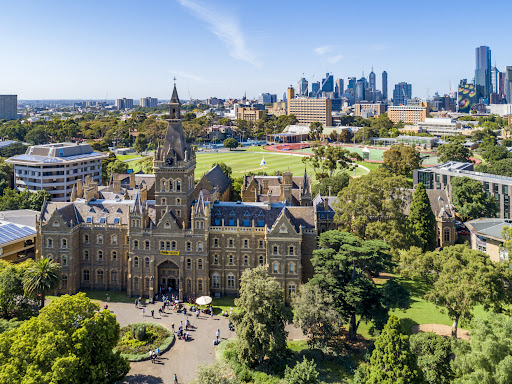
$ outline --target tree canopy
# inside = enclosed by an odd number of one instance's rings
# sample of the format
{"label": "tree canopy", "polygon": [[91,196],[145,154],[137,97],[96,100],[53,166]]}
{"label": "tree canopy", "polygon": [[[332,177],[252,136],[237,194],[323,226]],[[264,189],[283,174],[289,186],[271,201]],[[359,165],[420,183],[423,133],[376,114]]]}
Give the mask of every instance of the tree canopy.
{"label": "tree canopy", "polygon": [[422,160],[419,152],[413,147],[403,144],[398,145],[394,145],[383,154],[384,166],[390,170],[393,174],[397,175],[407,176],[411,175],[413,170],[419,168]]}
{"label": "tree canopy", "polygon": [[362,160],[360,155],[338,146],[323,145],[321,146],[316,146],[312,147],[313,155],[311,156],[303,156],[302,161],[306,164],[310,164],[313,168],[317,179],[321,180],[325,178],[330,178],[335,176],[341,172],[352,169],[357,166],[351,159]]}
{"label": "tree canopy", "polygon": [[439,161],[443,163],[451,161],[464,162],[471,162],[469,158],[470,156],[470,151],[465,147],[461,144],[457,143],[446,143],[448,144],[443,144],[439,146],[437,150],[437,154],[439,158]]}
{"label": "tree canopy", "polygon": [[409,220],[413,230],[413,234],[416,240],[417,245],[425,251],[431,251],[435,249],[436,245],[436,220],[431,207],[430,201],[424,186],[422,183],[418,183],[415,190],[409,212]]}
{"label": "tree canopy", "polygon": [[451,362],[452,352],[450,341],[444,337],[430,332],[420,332],[410,336],[410,350],[417,358],[417,366],[421,369],[425,383],[430,384],[451,384],[453,377],[453,372],[450,365]]}
{"label": "tree canopy", "polygon": [[318,140],[323,131],[323,128],[322,123],[318,122],[312,122],[309,127],[309,138],[312,140]]}
{"label": "tree canopy", "polygon": [[499,207],[495,198],[491,195],[484,192],[481,182],[467,177],[457,177],[451,178],[452,192],[452,202],[458,213],[463,219],[475,219],[481,217],[495,217],[499,210]]}
{"label": "tree canopy", "polygon": [[66,295],[54,300],[36,316],[26,321],[17,328],[0,334],[0,382],[7,384],[46,384],[61,383],[112,384],[123,380],[130,368],[128,362],[113,350],[118,341],[120,328],[114,315],[107,310],[99,311],[99,306],[91,302],[84,293],[73,296]]}
{"label": "tree canopy", "polygon": [[284,302],[284,293],[279,282],[270,276],[264,266],[251,269],[246,269],[243,273],[240,280],[240,298],[234,300],[239,311],[231,315],[232,320],[235,325],[237,332],[236,350],[239,361],[253,367],[258,364],[262,364],[265,358],[272,359],[283,356],[286,350],[286,337],[285,324],[288,318]]}
{"label": "tree canopy", "polygon": [[223,144],[225,148],[229,148],[231,150],[238,147],[239,145],[238,141],[236,139],[232,138],[228,138],[224,140]]}
{"label": "tree canopy", "polygon": [[406,249],[411,242],[411,232],[405,210],[409,194],[409,184],[406,178],[402,176],[395,176],[384,170],[380,169],[360,177],[351,179],[349,185],[338,194],[338,200],[335,205],[335,222],[341,230],[349,231],[364,239],[382,239],[394,249]]}

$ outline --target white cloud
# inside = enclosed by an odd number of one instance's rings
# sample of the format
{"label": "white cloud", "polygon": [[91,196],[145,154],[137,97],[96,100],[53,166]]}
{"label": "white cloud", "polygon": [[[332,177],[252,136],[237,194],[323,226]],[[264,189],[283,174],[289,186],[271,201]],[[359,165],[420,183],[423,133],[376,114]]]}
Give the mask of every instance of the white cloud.
{"label": "white cloud", "polygon": [[387,49],[387,46],[384,44],[375,44],[371,46],[371,49],[375,51],[383,51]]}
{"label": "white cloud", "polygon": [[172,76],[176,76],[177,80],[182,79],[186,79],[199,83],[204,83],[208,82],[207,80],[202,77],[188,72],[172,69],[168,70]]}
{"label": "white cloud", "polygon": [[208,24],[212,33],[216,35],[226,46],[229,52],[230,56],[238,60],[247,62],[256,67],[261,66],[255,55],[247,45],[245,37],[237,19],[233,16],[226,13],[222,13],[203,5],[196,1],[192,0],[177,0],[179,4],[191,11],[194,16]]}
{"label": "white cloud", "polygon": [[316,48],[313,49],[313,52],[319,55],[323,55],[332,52],[333,48],[332,46],[327,45],[325,46],[320,46]]}
{"label": "white cloud", "polygon": [[327,60],[329,63],[334,64],[335,64],[340,61],[343,57],[343,55],[339,54],[337,54],[337,55],[329,57]]}

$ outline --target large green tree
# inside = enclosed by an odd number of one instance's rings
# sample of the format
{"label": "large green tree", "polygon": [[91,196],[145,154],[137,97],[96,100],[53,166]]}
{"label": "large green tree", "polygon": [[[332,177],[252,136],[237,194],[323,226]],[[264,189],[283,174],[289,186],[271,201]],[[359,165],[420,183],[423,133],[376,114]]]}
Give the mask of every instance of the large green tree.
{"label": "large green tree", "polygon": [[322,196],[326,196],[330,195],[333,196],[337,196],[339,192],[343,189],[349,185],[350,177],[347,172],[341,172],[333,176],[320,179],[321,180],[314,184],[312,190],[313,196],[316,196],[319,192]]}
{"label": "large green tree", "polygon": [[411,175],[413,170],[419,168],[422,160],[419,152],[413,147],[403,144],[398,145],[394,145],[388,150],[384,152],[383,156],[384,166],[390,170],[393,174],[397,175],[407,176]]}
{"label": "large green tree", "polygon": [[34,297],[38,296],[40,299],[40,307],[43,309],[46,295],[52,290],[58,287],[61,277],[61,269],[59,264],[55,263],[50,258],[43,258],[34,262],[26,271],[23,278],[23,286],[26,293]]}
{"label": "large green tree", "polygon": [[452,356],[451,343],[445,337],[429,332],[421,332],[410,336],[410,349],[412,353],[416,355],[418,367],[422,370],[425,383],[430,384],[449,384],[452,382],[453,374],[450,364]]}
{"label": "large green tree", "polygon": [[481,182],[465,176],[463,177],[451,178],[452,194],[452,202],[458,213],[463,219],[474,219],[482,217],[495,217],[499,210],[498,204],[494,196],[486,194],[483,189]]}
{"label": "large green tree", "polygon": [[236,139],[232,138],[228,138],[224,140],[223,144],[225,148],[229,148],[230,152],[233,149],[238,147],[239,145],[238,141]]}
{"label": "large green tree", "polygon": [[[376,274],[387,266],[390,260],[387,244],[379,240],[363,241],[348,232],[328,231],[320,234],[318,244],[319,248],[313,252],[312,263],[314,267],[315,273],[309,284],[318,286],[325,295],[332,295],[334,309],[349,326],[348,339],[352,341],[356,340],[358,327],[362,321],[373,321],[378,329],[382,328],[387,318],[388,309],[384,305],[383,295],[372,280],[368,278],[368,274]],[[299,314],[302,318],[306,316]]]}
{"label": "large green tree", "polygon": [[309,136],[310,140],[319,140],[321,133],[322,135],[323,129],[322,123],[318,122],[312,122],[309,127]]}
{"label": "large green tree", "polygon": [[482,154],[483,159],[487,161],[489,163],[494,163],[499,161],[510,157],[510,153],[507,149],[507,148],[503,146],[496,145],[485,149]]}
{"label": "large green tree", "polygon": [[316,369],[316,365],[314,360],[308,361],[304,355],[302,362],[297,362],[293,368],[287,366],[285,370],[283,382],[282,384],[320,384],[320,380],[318,378],[319,373]]}
{"label": "large green tree", "polygon": [[117,352],[113,351],[119,339],[120,328],[114,315],[107,310],[99,311],[99,306],[88,299],[84,293],[73,296],[66,295],[54,300],[36,316],[26,321],[18,328],[0,334],[0,382],[7,384],[45,384],[68,383],[99,384],[112,384],[122,381],[130,368],[128,362]]}
{"label": "large green tree", "polygon": [[373,352],[369,363],[367,367],[367,377],[366,384],[404,384],[423,383],[422,376],[416,362],[416,357],[410,350],[409,337],[402,333],[402,328],[399,319],[395,316],[391,316],[388,321],[381,334],[375,341],[375,348]]}
{"label": "large green tree", "polygon": [[109,163],[107,167],[109,175],[111,175],[115,173],[120,174],[126,173],[128,169],[128,165],[127,163],[120,160],[116,160],[113,162]]}
{"label": "large green tree", "polygon": [[338,146],[322,145],[312,147],[313,155],[311,156],[306,156],[301,159],[306,164],[310,164],[313,168],[317,179],[321,180],[325,178],[330,178],[335,176],[341,172],[352,169],[357,166],[351,159],[362,160],[360,155]]}
{"label": "large green tree", "polygon": [[252,367],[263,363],[265,357],[272,359],[278,358],[284,355],[286,351],[286,337],[285,324],[288,319],[284,301],[284,292],[279,282],[270,276],[264,266],[245,270],[240,280],[240,298],[234,300],[239,311],[231,315],[237,331],[236,351],[239,361]]}
{"label": "large green tree", "polygon": [[413,234],[416,240],[417,245],[424,251],[431,251],[435,249],[436,245],[436,220],[431,207],[427,193],[423,184],[419,183],[416,187],[410,208],[409,215],[409,220],[413,230]]}
{"label": "large green tree", "polygon": [[502,314],[489,314],[485,319],[481,318],[477,318],[473,320],[470,327],[471,331],[471,341],[468,347],[465,342],[456,344],[455,353],[455,358],[452,364],[456,378],[452,383],[459,384],[478,384],[482,383],[491,384],[507,384],[512,382],[512,320],[509,316]]}
{"label": "large green tree", "polygon": [[411,231],[405,210],[409,196],[409,184],[406,178],[402,176],[395,176],[384,170],[380,169],[360,177],[351,179],[349,185],[338,194],[338,200],[335,204],[335,216],[334,220],[340,229],[353,233],[363,239],[382,239],[394,249],[407,249],[411,241]]}
{"label": "large green tree", "polygon": [[0,317],[4,319],[19,319],[23,320],[32,316],[37,313],[37,306],[35,301],[25,295],[23,287],[23,276],[32,263],[32,261],[28,261],[18,264],[13,264],[8,262],[0,261]]}
{"label": "large green tree", "polygon": [[497,175],[512,177],[512,158],[506,158],[501,160],[494,162],[490,164],[483,164],[475,165],[474,170],[480,172],[487,173]]}
{"label": "large green tree", "polygon": [[433,268],[431,272],[434,279],[433,288],[425,295],[426,299],[436,304],[442,311],[446,311],[453,321],[452,330],[452,336],[456,337],[460,319],[470,321],[473,315],[473,308],[477,305],[481,305],[487,310],[492,309],[498,312],[502,311],[505,305],[512,302],[511,292],[509,288],[512,281],[512,271],[503,263],[495,263],[490,260],[487,254],[469,248],[465,245],[457,245],[446,247],[433,258]]}
{"label": "large green tree", "polygon": [[444,163],[450,161],[467,162],[471,162],[469,158],[470,156],[470,151],[465,147],[461,144],[457,143],[449,143],[438,146],[440,147],[437,150],[437,154],[440,162]]}
{"label": "large green tree", "polygon": [[146,134],[139,133],[136,139],[135,138],[134,147],[135,151],[139,154],[147,150],[148,145],[148,141],[145,135]]}

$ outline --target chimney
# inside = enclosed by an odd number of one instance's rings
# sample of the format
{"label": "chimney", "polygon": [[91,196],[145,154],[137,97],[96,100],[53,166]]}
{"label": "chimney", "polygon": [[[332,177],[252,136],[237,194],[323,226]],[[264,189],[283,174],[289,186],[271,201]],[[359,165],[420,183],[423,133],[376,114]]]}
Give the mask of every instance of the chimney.
{"label": "chimney", "polygon": [[141,202],[142,201],[146,203],[148,194],[147,187],[145,185],[141,188],[140,193]]}
{"label": "chimney", "polygon": [[117,194],[121,193],[121,182],[117,174],[115,174],[113,179],[112,192]]}
{"label": "chimney", "polygon": [[267,209],[270,210],[271,208],[271,194],[270,190],[268,190],[267,195]]}
{"label": "chimney", "polygon": [[78,198],[82,198],[83,196],[83,184],[82,179],[78,179],[77,184],[76,182],[77,192],[77,196]]}
{"label": "chimney", "polygon": [[332,186],[329,185],[328,188],[328,192],[329,190],[328,195],[330,198],[331,196]]}
{"label": "chimney", "polygon": [[135,172],[134,174],[133,172],[129,174],[129,188],[135,188]]}

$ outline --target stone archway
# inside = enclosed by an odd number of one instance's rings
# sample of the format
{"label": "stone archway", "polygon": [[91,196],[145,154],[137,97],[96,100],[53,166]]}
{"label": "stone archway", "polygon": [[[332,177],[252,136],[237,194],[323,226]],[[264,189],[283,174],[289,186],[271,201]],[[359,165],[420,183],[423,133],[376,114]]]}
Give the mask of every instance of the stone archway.
{"label": "stone archway", "polygon": [[172,261],[168,260],[163,260],[157,267],[157,276],[158,286],[157,288],[158,292],[164,292],[178,294],[179,292],[179,280],[180,276],[179,271],[179,266]]}

